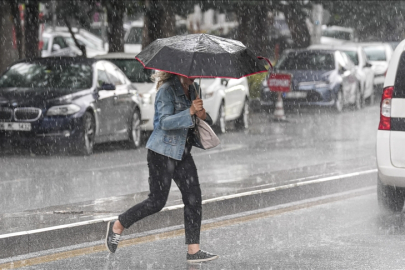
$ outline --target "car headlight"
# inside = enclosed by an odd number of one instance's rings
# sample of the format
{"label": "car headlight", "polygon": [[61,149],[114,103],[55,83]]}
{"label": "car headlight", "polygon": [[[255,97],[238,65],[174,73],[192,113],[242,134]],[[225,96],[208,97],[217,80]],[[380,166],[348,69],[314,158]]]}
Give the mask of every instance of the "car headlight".
{"label": "car headlight", "polygon": [[152,95],[148,93],[142,93],[144,94],[139,94],[139,96],[141,100],[142,104],[152,104]]}
{"label": "car headlight", "polygon": [[51,107],[47,112],[48,117],[49,116],[64,115],[70,115],[76,113],[80,111],[80,107],[74,104],[68,104],[70,105],[65,105],[55,106]]}
{"label": "car headlight", "polygon": [[203,99],[207,99],[212,97],[214,94],[214,92],[209,92],[211,93],[204,93],[203,95]]}

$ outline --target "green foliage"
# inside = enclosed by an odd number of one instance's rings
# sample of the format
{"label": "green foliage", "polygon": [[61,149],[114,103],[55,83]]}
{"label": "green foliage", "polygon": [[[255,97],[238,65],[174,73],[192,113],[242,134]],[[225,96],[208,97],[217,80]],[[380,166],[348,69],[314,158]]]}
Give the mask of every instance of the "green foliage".
{"label": "green foliage", "polygon": [[252,75],[247,77],[249,88],[250,96],[252,99],[256,98],[260,98],[261,85],[267,74],[268,73],[260,73],[258,74]]}

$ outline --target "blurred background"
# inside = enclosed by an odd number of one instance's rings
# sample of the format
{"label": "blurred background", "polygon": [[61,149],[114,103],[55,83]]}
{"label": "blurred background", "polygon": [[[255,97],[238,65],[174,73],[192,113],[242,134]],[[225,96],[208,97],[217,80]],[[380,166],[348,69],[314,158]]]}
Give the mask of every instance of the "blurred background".
{"label": "blurred background", "polygon": [[[311,45],[323,43],[327,44],[345,41],[356,42],[389,42],[394,48],[405,35],[403,26],[405,2],[401,1],[233,1],[226,0],[208,1],[156,1],[152,0],[134,1],[110,0],[69,0],[65,1],[45,0],[0,0],[0,72],[4,71],[8,65],[20,59],[36,57],[61,56],[72,56],[91,57],[113,52],[123,52],[136,54],[157,38],[189,33],[206,33],[239,40],[259,55],[267,57],[276,62],[283,51],[288,48],[305,48]],[[257,97],[262,78],[249,78],[252,98]]]}

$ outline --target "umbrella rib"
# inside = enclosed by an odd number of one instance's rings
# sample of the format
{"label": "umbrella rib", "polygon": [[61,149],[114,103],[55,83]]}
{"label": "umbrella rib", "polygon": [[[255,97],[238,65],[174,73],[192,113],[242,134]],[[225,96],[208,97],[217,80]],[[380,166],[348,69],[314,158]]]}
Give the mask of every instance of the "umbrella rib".
{"label": "umbrella rib", "polygon": [[[211,38],[211,36],[210,35],[206,35],[208,39],[209,39],[215,43],[219,45],[219,44],[215,39]],[[247,47],[246,46],[242,46],[238,44],[232,44],[239,47],[243,49]]]}
{"label": "umbrella rib", "polygon": [[[164,47],[162,47],[153,55],[153,57],[150,57],[150,60],[152,60]],[[144,63],[145,64],[145,67],[147,63]],[[149,63],[149,62],[148,62]]]}
{"label": "umbrella rib", "polygon": [[195,50],[196,45],[197,47],[202,37],[202,35],[200,35],[197,43],[193,49],[193,52],[191,62],[189,68],[189,72],[187,73],[189,73],[187,77],[190,75],[191,69],[193,64],[195,53],[194,48]]}

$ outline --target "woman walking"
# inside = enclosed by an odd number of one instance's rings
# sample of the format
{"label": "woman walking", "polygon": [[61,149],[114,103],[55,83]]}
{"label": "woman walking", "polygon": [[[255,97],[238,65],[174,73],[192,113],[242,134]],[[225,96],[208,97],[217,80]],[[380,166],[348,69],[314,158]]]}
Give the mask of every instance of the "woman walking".
{"label": "woman walking", "polygon": [[194,126],[194,115],[212,125],[211,117],[205,112],[202,101],[196,94],[194,80],[189,78],[164,72],[157,72],[153,77],[157,82],[157,93],[155,103],[154,129],[146,145],[148,150],[147,157],[149,172],[149,186],[150,192],[146,200],[132,207],[118,217],[118,220],[110,221],[107,226],[106,245],[110,252],[115,253],[123,230],[145,217],[160,211],[164,206],[167,200],[172,180],[173,179],[181,192],[184,205],[185,241],[188,246],[187,261],[192,262],[199,262],[213,260],[219,257],[199,249],[202,212],[200,186],[195,164],[190,152],[192,146],[190,142],[192,134],[191,130]]}

